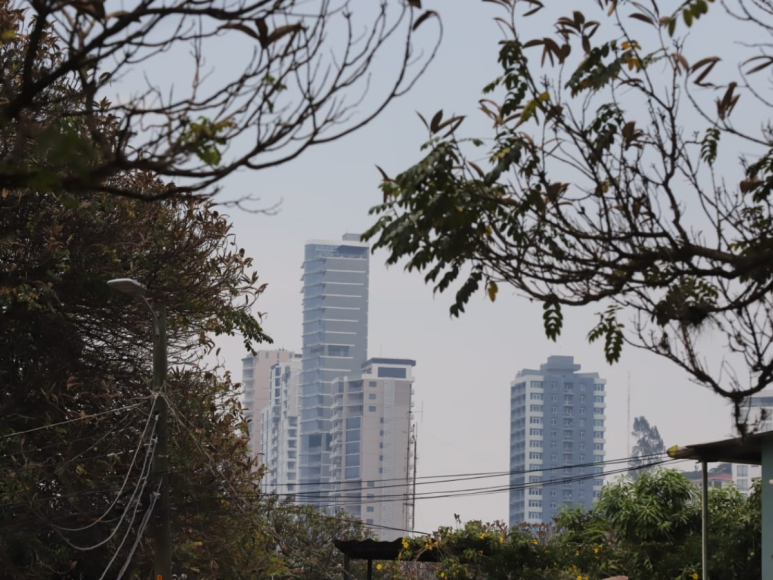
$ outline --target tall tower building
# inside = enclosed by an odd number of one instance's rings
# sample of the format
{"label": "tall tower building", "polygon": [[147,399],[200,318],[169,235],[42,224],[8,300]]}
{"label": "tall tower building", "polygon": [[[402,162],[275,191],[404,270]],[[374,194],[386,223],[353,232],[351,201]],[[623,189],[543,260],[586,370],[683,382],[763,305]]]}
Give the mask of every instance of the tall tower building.
{"label": "tall tower building", "polygon": [[511,526],[521,523],[550,523],[561,505],[590,507],[603,484],[603,468],[598,463],[604,461],[606,405],[605,381],[596,373],[580,373],[580,364],[575,364],[572,356],[551,356],[538,370],[524,369],[517,373],[516,378],[511,384],[511,413],[509,522]]}
{"label": "tall tower building", "polygon": [[363,364],[362,375],[356,378],[338,378],[333,383],[333,401],[330,485],[331,495],[329,506],[346,509],[353,517],[359,518],[383,540],[392,540],[403,535],[401,530],[410,529],[411,491],[411,475],[413,471],[413,446],[411,413],[413,388],[412,368],[417,364],[410,359],[372,358]]}
{"label": "tall tower building", "polygon": [[300,382],[300,482],[309,496],[318,498],[313,503],[324,503],[321,497],[322,492],[329,489],[331,438],[332,397],[331,382],[340,377],[358,375],[367,356],[369,245],[360,241],[360,235],[346,234],[341,241],[310,241],[306,243],[303,267],[303,307],[302,368]]}
{"label": "tall tower building", "polygon": [[301,354],[295,354],[292,358],[284,362],[275,363],[271,368],[271,384],[269,404],[262,410],[262,424],[263,460],[267,469],[261,484],[265,493],[272,493],[291,498],[297,493],[299,438],[299,383],[301,368]]}
{"label": "tall tower building", "polygon": [[244,413],[249,425],[250,443],[249,445],[252,457],[263,453],[263,441],[262,410],[269,404],[271,387],[275,381],[271,374],[272,365],[293,359],[296,355],[291,351],[279,349],[275,350],[258,350],[255,355],[242,359],[242,376]]}

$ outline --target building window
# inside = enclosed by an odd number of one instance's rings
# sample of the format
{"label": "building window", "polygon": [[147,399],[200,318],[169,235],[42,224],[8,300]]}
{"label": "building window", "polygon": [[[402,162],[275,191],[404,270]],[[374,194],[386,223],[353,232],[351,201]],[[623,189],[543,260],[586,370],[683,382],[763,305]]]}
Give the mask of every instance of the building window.
{"label": "building window", "polygon": [[550,496],[552,497],[556,497],[557,495],[557,491],[555,490],[550,490]]}
{"label": "building window", "polygon": [[542,448],[543,446],[543,442],[540,440],[531,440],[530,443],[530,447],[535,448]]}
{"label": "building window", "polygon": [[288,451],[288,458],[292,458],[293,459],[297,458],[297,451]]}
{"label": "building window", "polygon": [[556,449],[557,447],[557,442],[553,441],[550,444],[551,449]]}
{"label": "building window", "polygon": [[558,408],[554,406],[553,408],[552,406],[552,413],[555,414],[558,412]]}
{"label": "building window", "polygon": [[579,438],[581,439],[585,438],[585,431],[579,431]]}
{"label": "building window", "polygon": [[557,503],[555,502],[551,502],[550,505],[551,508],[555,508],[557,507]]}
{"label": "building window", "polygon": [[374,511],[374,507],[372,506],[367,506],[366,508],[366,512],[371,513],[375,512]]}
{"label": "building window", "polygon": [[569,438],[569,439],[573,438],[573,431],[569,430],[564,430],[563,434],[564,438]]}
{"label": "building window", "polygon": [[377,387],[377,381],[369,381],[369,387]]}
{"label": "building window", "polygon": [[533,428],[531,429],[530,430],[530,435],[535,436],[541,436],[544,434],[543,433],[542,429],[539,429]]}
{"label": "building window", "polygon": [[558,395],[555,394],[551,396],[551,401],[555,403],[559,402],[558,401]]}
{"label": "building window", "polygon": [[573,390],[573,384],[570,382],[568,382],[564,384],[564,391],[567,392],[572,392]]}
{"label": "building window", "polygon": [[573,427],[573,420],[570,418],[565,418],[563,423],[564,427]]}
{"label": "building window", "polygon": [[530,424],[542,424],[543,422],[543,418],[541,417],[530,417]]}
{"label": "building window", "polygon": [[374,522],[375,521],[371,518],[367,519],[366,520],[366,524],[373,524]]}
{"label": "building window", "polygon": [[530,405],[530,411],[533,412],[543,412],[543,406],[541,405]]}
{"label": "building window", "polygon": [[376,406],[372,406],[372,405],[368,407],[368,411],[371,412],[376,412]]}
{"label": "building window", "polygon": [[594,384],[594,391],[603,391],[604,389],[604,385],[602,384]]}
{"label": "building window", "polygon": [[367,487],[371,488],[375,487],[375,482],[373,481],[368,481],[367,483]]}
{"label": "building window", "polygon": [[360,468],[358,467],[347,467],[345,470],[345,478],[348,479],[356,479],[360,477]]}
{"label": "building window", "polygon": [[377,394],[375,393],[369,393],[368,396],[369,400],[376,400],[377,398]]}
{"label": "building window", "polygon": [[531,394],[530,392],[530,399],[533,400],[543,400],[543,394],[541,393],[532,392]]}
{"label": "building window", "polygon": [[542,458],[542,453],[536,452],[530,452],[529,455],[529,459],[537,459],[541,460]]}
{"label": "building window", "polygon": [[557,430],[551,430],[551,436],[553,437],[557,437]]}
{"label": "building window", "polygon": [[542,469],[542,465],[540,464],[529,464],[529,470],[532,471],[541,471]]}
{"label": "building window", "polygon": [[557,425],[558,421],[557,422],[557,418],[551,418],[551,425]]}
{"label": "building window", "polygon": [[540,381],[531,381],[531,387],[537,389],[542,389],[543,387],[543,383]]}
{"label": "building window", "polygon": [[580,462],[584,462],[585,460],[585,455],[579,455],[578,460]]}
{"label": "building window", "polygon": [[604,459],[603,455],[594,455],[594,462],[599,463],[604,461]]}
{"label": "building window", "polygon": [[541,477],[539,476],[529,476],[529,483],[537,483],[541,482]]}
{"label": "building window", "polygon": [[[579,397],[579,401],[580,403],[584,403],[586,402],[586,398],[585,395],[580,395]],[[584,388],[583,389],[580,390],[584,390]],[[584,385],[582,386],[584,387]]]}
{"label": "building window", "polygon": [[531,519],[541,519],[541,513],[539,512],[528,512],[528,518]]}
{"label": "building window", "polygon": [[530,507],[541,508],[542,506],[542,502],[539,500],[529,500],[528,505]]}
{"label": "building window", "polygon": [[603,427],[604,425],[604,421],[602,420],[594,420],[594,426],[597,427]]}

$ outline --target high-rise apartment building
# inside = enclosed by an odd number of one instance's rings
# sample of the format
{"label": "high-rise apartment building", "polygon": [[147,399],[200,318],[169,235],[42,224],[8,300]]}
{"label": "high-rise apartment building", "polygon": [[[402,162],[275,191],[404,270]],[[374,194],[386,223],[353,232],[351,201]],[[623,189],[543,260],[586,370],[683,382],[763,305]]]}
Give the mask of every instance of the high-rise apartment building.
{"label": "high-rise apartment building", "polygon": [[330,472],[332,399],[331,383],[338,378],[359,375],[362,363],[367,359],[369,246],[360,241],[360,235],[346,234],[341,241],[311,241],[306,243],[303,267],[303,308],[302,367],[300,383],[300,482],[309,494],[307,498],[316,498],[311,503],[323,504],[322,494],[328,487]]}
{"label": "high-rise apartment building", "polygon": [[603,468],[597,463],[604,462],[605,438],[606,381],[596,373],[580,373],[580,365],[575,363],[572,356],[551,356],[538,370],[526,369],[519,371],[511,385],[511,413],[509,521],[511,526],[521,523],[550,523],[560,507],[582,505],[589,508],[603,485]]}
{"label": "high-rise apartment building", "polygon": [[301,355],[297,354],[287,361],[275,363],[271,368],[271,383],[269,404],[262,410],[262,426],[263,460],[267,469],[262,481],[263,492],[289,497],[297,493],[299,440],[299,384],[301,368]]}
{"label": "high-rise apartment building", "polygon": [[[742,418],[750,428],[761,432],[770,431],[773,427],[773,390],[764,390],[746,399],[741,410]],[[757,465],[737,464],[731,464],[732,472],[732,480],[740,493],[746,497],[751,490],[752,480],[761,477],[761,467]],[[740,435],[733,419],[732,430],[736,437]]]}
{"label": "high-rise apartment building", "polygon": [[413,469],[411,409],[412,405],[413,379],[412,370],[416,361],[405,359],[373,358],[363,363],[362,374],[356,378],[340,378],[333,381],[332,432],[330,486],[330,505],[343,509],[373,528],[381,540],[392,540],[403,535],[400,529],[409,529],[411,506],[411,475]]}
{"label": "high-rise apartment building", "polygon": [[250,440],[250,451],[253,456],[261,454],[263,446],[262,439],[263,428],[261,424],[262,410],[268,405],[270,398],[270,390],[272,383],[271,369],[274,364],[290,360],[296,356],[293,352],[281,349],[257,351],[255,355],[242,359],[242,375],[244,415],[249,424]]}

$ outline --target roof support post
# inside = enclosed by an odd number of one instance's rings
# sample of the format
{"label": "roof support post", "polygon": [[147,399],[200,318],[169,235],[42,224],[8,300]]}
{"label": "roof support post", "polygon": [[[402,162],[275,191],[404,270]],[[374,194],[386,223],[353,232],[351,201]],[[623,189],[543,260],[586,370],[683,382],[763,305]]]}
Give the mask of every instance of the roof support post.
{"label": "roof support post", "polygon": [[708,506],[708,476],[707,463],[704,459],[702,462],[702,500],[701,504],[702,514],[702,555],[701,559],[702,569],[702,580],[708,580]]}
{"label": "roof support post", "polygon": [[761,477],[762,512],[762,576],[763,580],[773,580],[773,484],[770,483],[773,478],[773,442],[766,441],[762,443],[761,454],[761,462],[762,466]]}

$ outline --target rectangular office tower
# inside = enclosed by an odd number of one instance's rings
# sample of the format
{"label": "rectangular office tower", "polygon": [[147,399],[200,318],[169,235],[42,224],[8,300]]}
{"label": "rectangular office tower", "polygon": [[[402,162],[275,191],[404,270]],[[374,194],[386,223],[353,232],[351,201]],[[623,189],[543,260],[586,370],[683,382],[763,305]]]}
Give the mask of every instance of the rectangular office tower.
{"label": "rectangular office tower", "polygon": [[603,468],[605,440],[605,381],[596,373],[580,373],[580,364],[575,364],[572,356],[551,356],[538,370],[526,369],[519,371],[511,385],[511,417],[509,522],[511,526],[521,523],[550,523],[562,506],[590,506],[603,485]]}
{"label": "rectangular office tower", "polygon": [[253,355],[242,359],[243,412],[248,424],[250,441],[249,446],[252,457],[257,456],[263,452],[263,444],[262,435],[264,430],[262,423],[262,411],[269,403],[271,386],[273,382],[272,368],[275,364],[291,360],[297,356],[293,352],[282,349],[274,350],[260,350]]}
{"label": "rectangular office tower", "polygon": [[360,241],[360,235],[346,234],[341,241],[311,241],[306,243],[303,267],[303,308],[302,369],[300,383],[300,481],[311,503],[324,504],[323,494],[328,490],[331,446],[332,382],[339,377],[358,376],[367,353],[368,309],[369,246]]}
{"label": "rectangular office tower", "polygon": [[301,370],[301,354],[295,354],[292,359],[272,365],[270,373],[271,377],[270,397],[268,404],[262,411],[262,451],[266,472],[262,481],[262,485],[264,493],[274,493],[290,499],[297,493],[299,438],[298,430],[299,416],[299,382]]}
{"label": "rectangular office tower", "polygon": [[410,529],[412,505],[411,484],[413,469],[413,444],[411,415],[413,384],[412,369],[416,363],[407,359],[373,358],[363,363],[362,376],[355,378],[340,378],[333,382],[332,442],[329,505],[336,509],[342,508],[371,527],[381,540],[392,540],[405,534],[401,530]]}

